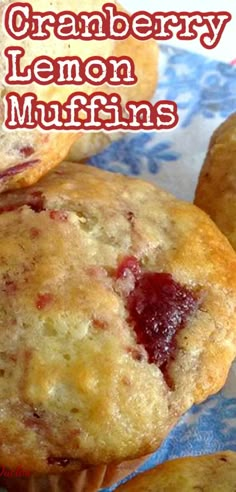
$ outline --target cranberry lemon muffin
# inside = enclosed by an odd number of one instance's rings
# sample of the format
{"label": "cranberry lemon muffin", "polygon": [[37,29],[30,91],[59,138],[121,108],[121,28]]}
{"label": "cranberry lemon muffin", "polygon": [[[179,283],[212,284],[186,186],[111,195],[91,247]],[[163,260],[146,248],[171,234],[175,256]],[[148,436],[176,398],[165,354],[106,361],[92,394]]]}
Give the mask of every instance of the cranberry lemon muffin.
{"label": "cranberry lemon muffin", "polygon": [[[144,41],[137,40],[131,36],[125,40],[116,41],[113,55],[120,57],[125,55],[133,59],[135,66],[135,73],[138,80],[136,84],[131,86],[119,86],[115,88],[115,92],[120,94],[124,108],[127,101],[139,101],[151,99],[157,86],[158,48],[156,41],[152,40]],[[78,138],[71,148],[67,158],[68,160],[80,162],[97,153],[114,141],[122,137],[125,134],[122,132],[100,132],[96,133],[85,133]],[[106,86],[104,91],[108,93],[114,92],[114,87]],[[122,10],[120,6],[118,10]]]}
{"label": "cranberry lemon muffin", "polygon": [[[1,0],[0,5],[0,32],[1,46],[0,69],[0,123],[1,127],[0,132],[0,191],[12,188],[26,186],[34,183],[43,175],[64,159],[73,143],[78,137],[78,133],[68,132],[42,132],[38,130],[26,130],[6,131],[2,125],[4,121],[4,96],[10,92],[15,92],[21,95],[28,92],[32,92],[36,94],[39,101],[55,101],[65,102],[70,94],[79,90],[88,94],[95,91],[94,87],[88,84],[76,85],[37,84],[36,82],[24,85],[8,85],[4,82],[5,76],[9,70],[7,59],[4,55],[4,50],[10,46],[17,46],[24,49],[25,53],[20,62],[21,69],[32,64],[34,58],[48,54],[53,58],[79,56],[83,61],[95,55],[107,58],[112,54],[115,41],[110,39],[85,41],[73,39],[58,39],[53,34],[53,28],[49,38],[45,40],[32,40],[28,37],[22,40],[15,40],[9,36],[4,28],[3,20],[6,8],[15,3],[14,0]],[[57,13],[69,10],[77,14],[83,11],[101,11],[104,1],[100,0],[78,0],[50,0],[30,0],[34,12],[46,12],[50,10]],[[110,0],[111,4],[116,2]],[[16,18],[21,19],[20,15]]]}
{"label": "cranberry lemon muffin", "polygon": [[235,492],[236,488],[236,453],[228,451],[213,455],[184,458],[167,462],[154,469],[140,475],[124,485],[118,488],[116,492],[193,492],[197,491],[202,492]]}
{"label": "cranberry lemon muffin", "polygon": [[194,403],[199,403],[222,387],[236,353],[236,256],[230,245],[207,216],[194,206],[180,201],[149,183],[85,166],[66,162],[51,172],[33,187],[0,195],[0,278],[1,288],[0,311],[0,406],[0,432],[3,437],[0,444],[0,465],[13,469],[20,465],[31,472],[49,474],[82,469],[141,457],[155,450],[181,415]]}
{"label": "cranberry lemon muffin", "polygon": [[195,199],[196,204],[208,213],[222,231],[228,238],[236,250],[236,113],[234,113],[216,130],[211,140],[207,156],[203,167],[200,176]]}

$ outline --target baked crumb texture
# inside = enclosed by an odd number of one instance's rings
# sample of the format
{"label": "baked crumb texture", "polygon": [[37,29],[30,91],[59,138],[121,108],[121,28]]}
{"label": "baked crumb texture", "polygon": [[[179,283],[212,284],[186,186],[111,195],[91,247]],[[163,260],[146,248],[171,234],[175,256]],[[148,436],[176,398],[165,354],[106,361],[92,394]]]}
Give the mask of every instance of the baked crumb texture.
{"label": "baked crumb texture", "polygon": [[193,205],[181,202],[149,183],[66,161],[33,187],[0,195],[0,281],[1,287],[0,310],[0,436],[0,464],[13,469],[20,465],[24,469],[45,473],[82,469],[92,465],[124,461],[148,454],[157,448],[180,416],[194,403],[200,402],[220,389],[224,383],[236,352],[236,257],[230,245],[207,216]]}

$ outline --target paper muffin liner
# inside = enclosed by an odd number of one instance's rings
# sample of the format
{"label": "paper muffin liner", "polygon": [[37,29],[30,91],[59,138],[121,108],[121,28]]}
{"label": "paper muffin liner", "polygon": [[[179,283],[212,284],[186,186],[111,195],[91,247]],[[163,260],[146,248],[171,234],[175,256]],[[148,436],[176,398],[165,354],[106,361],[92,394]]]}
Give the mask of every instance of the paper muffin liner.
{"label": "paper muffin liner", "polygon": [[39,476],[33,475],[29,478],[18,478],[14,477],[8,478],[1,477],[0,482],[0,486],[5,488],[9,492],[97,492],[102,488],[111,486],[127,476],[134,471],[145,462],[148,456],[134,460],[122,462],[120,465],[103,465],[95,467],[79,472],[70,472],[59,475],[49,475]]}

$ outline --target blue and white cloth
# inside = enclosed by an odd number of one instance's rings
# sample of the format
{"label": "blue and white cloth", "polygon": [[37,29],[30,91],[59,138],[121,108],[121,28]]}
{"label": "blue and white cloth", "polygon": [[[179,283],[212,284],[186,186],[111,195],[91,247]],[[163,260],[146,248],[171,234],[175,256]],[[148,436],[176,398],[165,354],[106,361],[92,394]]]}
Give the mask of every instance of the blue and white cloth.
{"label": "blue and white cloth", "polygon": [[[160,82],[155,95],[155,100],[168,99],[176,101],[179,108],[180,123],[176,129],[158,132],[132,134],[128,134],[120,141],[114,143],[103,152],[90,160],[91,164],[107,170],[142,177],[160,185],[180,198],[192,201],[198,176],[210,138],[215,128],[231,113],[236,110],[236,67],[209,59],[203,56],[168,46],[164,44],[161,49],[161,65]],[[179,422],[156,453],[142,466],[141,470],[145,470],[167,460],[182,456],[205,454],[230,449],[236,451],[236,364],[232,369],[226,386],[221,392],[204,403],[191,409]],[[115,491],[114,487],[103,491],[108,492]]]}
{"label": "blue and white cloth", "polygon": [[91,164],[108,170],[142,177],[160,185],[181,198],[192,201],[197,179],[206,151],[210,137],[216,127],[232,112],[236,109],[236,67],[209,59],[204,56],[168,46],[164,43],[161,48],[160,73],[160,81],[155,95],[154,100],[168,99],[173,100],[178,104],[180,120],[179,126],[175,129],[166,131],[138,133],[127,134],[122,140],[114,143],[103,152],[90,160]]}

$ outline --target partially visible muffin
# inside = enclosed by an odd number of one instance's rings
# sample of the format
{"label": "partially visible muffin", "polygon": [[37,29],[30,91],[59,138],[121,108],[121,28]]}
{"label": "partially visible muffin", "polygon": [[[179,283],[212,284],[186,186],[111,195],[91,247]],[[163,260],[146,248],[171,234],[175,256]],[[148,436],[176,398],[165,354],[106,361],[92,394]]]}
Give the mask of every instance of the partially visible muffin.
{"label": "partially visible muffin", "polygon": [[[1,45],[0,68],[0,185],[0,191],[31,185],[64,159],[74,141],[79,138],[79,132],[43,132],[38,129],[32,130],[21,130],[7,131],[2,126],[4,119],[4,105],[3,98],[10,92],[15,92],[21,95],[28,92],[32,92],[36,94],[39,101],[51,101],[55,100],[64,103],[70,94],[79,90],[77,85],[58,85],[54,84],[42,85],[34,83],[23,85],[8,85],[3,81],[8,70],[6,57],[3,55],[5,48],[15,44],[25,50],[25,54],[21,62],[21,66],[30,65],[35,58],[47,54],[53,58],[62,57],[79,56],[83,60],[95,55],[106,58],[110,56],[114,49],[115,41],[110,39],[85,41],[71,39],[70,41],[57,39],[52,32],[49,39],[43,41],[39,40],[24,39],[15,41],[9,36],[4,28],[3,17],[5,9],[11,4],[15,3],[14,0],[1,0],[0,5],[0,33]],[[64,12],[68,7],[68,2],[64,0],[30,0],[34,12],[47,12],[49,7],[53,12]],[[79,0],[70,0],[69,9],[76,13],[83,11],[101,11],[103,4],[103,0]],[[83,84],[79,89],[87,94],[94,92],[94,86]],[[114,0],[109,3],[115,4]]]}
{"label": "partially visible muffin", "polygon": [[227,237],[236,250],[236,113],[234,113],[216,130],[211,139],[208,152],[200,176],[196,192],[195,201],[197,205],[208,213],[221,230]]}
{"label": "partially visible muffin", "polygon": [[[158,47],[156,41],[152,39],[145,41],[137,40],[131,36],[126,39],[115,43],[113,55],[119,57],[124,56],[128,56],[133,59],[135,66],[135,73],[138,79],[137,84],[130,86],[121,86],[117,87],[105,86],[105,93],[117,92],[121,96],[123,108],[128,101],[137,101],[150,100],[156,90],[158,75]],[[85,133],[81,136],[76,141],[72,146],[67,156],[68,160],[79,162],[88,158],[103,150],[106,146],[122,137],[125,134],[121,131],[117,132],[101,132],[95,133]],[[119,5],[119,11],[123,9]],[[106,117],[105,112],[103,117]]]}
{"label": "partially visible muffin", "polygon": [[66,162],[45,177],[34,187],[0,195],[0,282],[1,288],[0,311],[0,406],[0,434],[4,437],[0,444],[0,465],[13,469],[18,466],[35,473],[59,473],[141,457],[155,450],[181,415],[194,403],[202,401],[222,387],[236,353],[236,256],[228,242],[205,214],[192,205],[180,201],[149,183],[85,166]]}
{"label": "partially visible muffin", "polygon": [[235,492],[236,488],[236,453],[229,451],[211,455],[184,458],[166,462],[154,469],[139,475],[122,486],[118,487],[117,492],[210,492]]}

